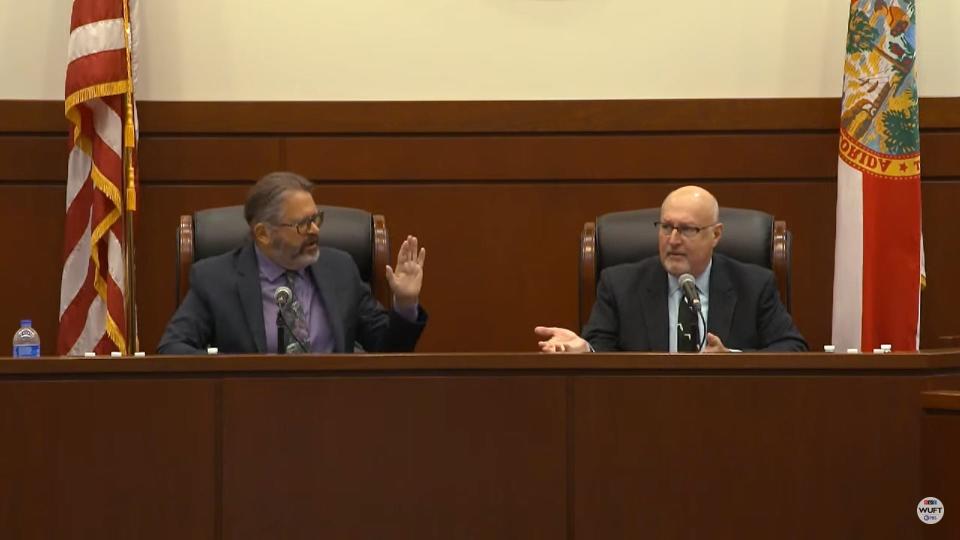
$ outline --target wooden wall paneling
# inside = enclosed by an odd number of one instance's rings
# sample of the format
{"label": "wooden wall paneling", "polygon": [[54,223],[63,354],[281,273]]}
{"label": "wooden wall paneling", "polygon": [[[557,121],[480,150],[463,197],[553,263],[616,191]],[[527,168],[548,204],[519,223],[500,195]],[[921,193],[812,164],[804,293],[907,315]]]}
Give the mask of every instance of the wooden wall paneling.
{"label": "wooden wall paneling", "polygon": [[928,180],[951,178],[957,178],[960,174],[960,154],[957,150],[960,146],[960,132],[956,131],[944,132],[922,133],[921,138],[921,163],[923,179]]}
{"label": "wooden wall paneling", "polygon": [[[402,133],[613,132],[751,131],[818,130],[831,131],[839,129],[839,98],[757,98],[753,99],[705,99],[498,101],[217,102],[138,102],[142,132],[174,135],[224,133],[299,134]],[[65,130],[62,101],[0,100],[0,132],[60,132]],[[957,97],[928,98],[920,99],[922,130],[956,129],[960,122],[960,109]]]}
{"label": "wooden wall paneling", "polygon": [[251,137],[144,137],[139,154],[139,162],[142,182],[184,183],[188,185],[199,182],[248,180],[255,179],[267,173],[281,168],[280,140],[255,136]]}
{"label": "wooden wall paneling", "polygon": [[68,123],[64,117],[64,101],[32,100],[0,100],[0,133],[28,134],[33,133],[62,133],[66,136]]}
{"label": "wooden wall paneling", "polygon": [[42,182],[57,181],[65,184],[67,172],[68,140],[66,131],[61,135],[26,135],[14,136],[0,134],[0,165],[0,182]]}
{"label": "wooden wall paneling", "polygon": [[953,520],[946,522],[946,507],[952,501],[960,500],[960,467],[954,457],[960,452],[960,377],[938,377],[936,383],[922,393],[921,400],[923,407],[923,459],[921,463],[924,498],[933,497],[940,499],[944,506],[943,520],[937,524],[926,527],[924,540],[935,540],[953,538],[959,528]]}
{"label": "wooden wall paneling", "polygon": [[[840,98],[774,98],[770,99],[697,99],[526,101],[318,102],[140,102],[139,109],[143,123],[153,133],[326,133],[339,134],[362,133],[477,133],[632,132],[729,131],[838,130]],[[0,131],[16,125],[32,114],[28,123],[56,130],[62,115],[62,104],[46,101],[46,107],[29,102],[2,102],[0,119]],[[960,109],[955,98],[921,98],[921,129],[956,128],[960,123]]]}
{"label": "wooden wall paneling", "polygon": [[927,286],[921,296],[921,346],[927,348],[960,347],[960,318],[956,314],[956,304],[960,296],[960,282],[957,278],[960,273],[960,223],[957,209],[960,202],[960,177],[951,180],[925,183],[923,187],[923,209],[925,260],[927,275]]}
{"label": "wooden wall paneling", "polygon": [[68,540],[92,538],[187,539],[214,539],[217,504],[214,401],[216,382],[174,380],[102,380],[0,381],[0,496],[0,520],[3,538],[30,539],[53,538]]}
{"label": "wooden wall paneling", "polygon": [[736,179],[825,177],[836,173],[836,156],[829,153],[836,147],[836,134],[763,135],[741,134],[735,135],[601,135],[409,137],[298,137],[285,140],[287,167],[317,179],[396,181],[405,180],[458,181],[517,180],[565,181],[574,180],[627,180],[688,179],[692,181],[720,178]]}
{"label": "wooden wall paneling", "polygon": [[[162,133],[319,133],[345,134],[354,133],[427,133],[590,132],[780,130],[786,125],[796,129],[820,129],[835,130],[839,124],[839,99],[801,98],[797,99],[637,100],[525,101],[321,102],[148,102],[140,104],[141,119],[153,132]],[[936,116],[921,117],[924,127],[940,127],[929,121]],[[924,107],[936,106],[936,100],[924,100]]]}
{"label": "wooden wall paneling", "polygon": [[64,184],[0,184],[0,230],[6,231],[3,262],[0,266],[0,326],[3,331],[0,335],[6,344],[0,350],[4,356],[12,353],[12,337],[22,319],[31,319],[41,339],[41,352],[45,355],[56,355],[56,346],[60,297],[60,284],[62,272],[65,192]]}
{"label": "wooden wall paneling", "polygon": [[[919,472],[903,463],[919,463],[921,428],[919,413],[920,378],[853,376],[826,379],[814,376],[781,377],[735,373],[653,378],[585,377],[574,381],[575,538],[699,538],[685,516],[692,516],[716,538],[815,538],[828,539],[867,538],[902,540],[921,538],[923,525],[918,522],[915,510],[920,494]],[[838,512],[855,504],[857,511]]]}
{"label": "wooden wall paneling", "polygon": [[233,379],[225,382],[223,401],[223,505],[224,537],[238,540],[267,538],[446,539],[450,538],[547,539],[566,538],[566,380],[559,377],[446,377],[374,377],[255,380]]}

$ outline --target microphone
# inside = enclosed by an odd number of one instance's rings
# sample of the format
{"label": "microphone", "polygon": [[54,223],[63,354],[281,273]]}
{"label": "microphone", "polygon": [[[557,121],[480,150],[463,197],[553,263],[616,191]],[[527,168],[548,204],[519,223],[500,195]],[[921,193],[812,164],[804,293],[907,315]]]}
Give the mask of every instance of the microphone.
{"label": "microphone", "polygon": [[678,280],[682,293],[686,299],[688,304],[692,306],[697,313],[700,313],[701,309],[701,303],[696,286],[695,278],[690,273],[685,273],[680,276]]}
{"label": "microphone", "polygon": [[[278,307],[277,316],[277,345],[279,354],[302,354],[307,352],[307,347],[300,339],[293,330],[287,320],[285,314],[288,310],[288,306],[293,297],[292,290],[286,286],[279,286],[275,291],[274,298]],[[285,337],[285,332],[288,332],[293,341],[284,347]]]}
{"label": "microphone", "polygon": [[278,307],[282,308],[291,300],[292,296],[292,292],[290,288],[285,286],[279,286],[275,291],[274,297],[276,303]]}

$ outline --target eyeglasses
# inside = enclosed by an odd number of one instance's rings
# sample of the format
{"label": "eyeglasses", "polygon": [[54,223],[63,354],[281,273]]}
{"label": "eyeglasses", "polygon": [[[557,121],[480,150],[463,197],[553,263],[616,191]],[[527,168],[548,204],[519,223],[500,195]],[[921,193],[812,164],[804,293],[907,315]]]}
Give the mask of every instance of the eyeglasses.
{"label": "eyeglasses", "polygon": [[275,226],[294,227],[299,235],[305,235],[309,233],[311,229],[311,225],[315,225],[320,228],[324,219],[324,214],[322,211],[310,216],[309,216],[295,223],[277,223]]}
{"label": "eyeglasses", "polygon": [[702,231],[716,226],[719,223],[716,223],[702,227],[687,225],[676,225],[659,221],[652,223],[658,230],[661,235],[666,236],[671,236],[674,230],[678,231],[684,238],[692,238],[696,236]]}

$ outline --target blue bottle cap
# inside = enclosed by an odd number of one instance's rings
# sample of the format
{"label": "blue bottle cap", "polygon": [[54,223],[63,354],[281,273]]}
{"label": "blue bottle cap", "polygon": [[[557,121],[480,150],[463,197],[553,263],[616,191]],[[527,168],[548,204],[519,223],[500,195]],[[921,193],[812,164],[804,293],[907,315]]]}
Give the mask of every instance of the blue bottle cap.
{"label": "blue bottle cap", "polygon": [[20,320],[20,324],[21,328],[26,327],[31,327],[32,325],[32,320],[28,319]]}

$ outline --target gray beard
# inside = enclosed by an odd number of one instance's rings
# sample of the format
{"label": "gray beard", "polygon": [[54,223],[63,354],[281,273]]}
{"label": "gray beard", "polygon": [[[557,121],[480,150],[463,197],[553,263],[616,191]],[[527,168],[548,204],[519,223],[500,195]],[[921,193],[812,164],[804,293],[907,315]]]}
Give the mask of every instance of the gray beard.
{"label": "gray beard", "polygon": [[317,262],[319,255],[319,251],[315,254],[307,254],[298,251],[296,254],[292,254],[287,253],[278,238],[272,239],[271,246],[275,252],[281,254],[284,258],[289,260],[292,265],[287,269],[298,271]]}

